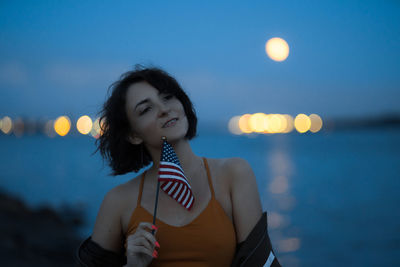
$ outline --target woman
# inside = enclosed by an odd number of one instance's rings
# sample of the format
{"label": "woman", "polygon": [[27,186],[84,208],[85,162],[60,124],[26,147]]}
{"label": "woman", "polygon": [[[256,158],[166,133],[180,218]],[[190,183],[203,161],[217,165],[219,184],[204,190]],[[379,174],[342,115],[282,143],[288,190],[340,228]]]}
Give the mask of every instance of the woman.
{"label": "woman", "polygon": [[[240,158],[211,159],[198,156],[192,151],[189,141],[196,136],[197,119],[192,103],[175,79],[161,69],[137,67],[134,71],[127,72],[115,83],[111,86],[112,94],[103,106],[101,120],[103,133],[96,142],[103,157],[108,160],[114,175],[136,172],[152,163],[151,167],[142,174],[125,183],[114,188],[107,193],[101,205],[92,234],[80,247],[78,257],[83,265],[95,264],[135,266],[230,266],[238,255],[238,249],[252,234],[258,239],[255,226],[260,224],[264,216],[263,226],[266,233],[266,217],[263,213],[254,173],[248,163]],[[162,139],[164,135],[175,151],[191,187],[195,201],[191,209],[186,209],[163,191],[159,190],[156,224],[152,224]],[[254,238],[246,250],[253,251]],[[261,265],[263,265],[268,256],[263,252]],[[264,243],[269,243],[269,238],[265,237]],[[150,233],[155,228],[155,235]]]}

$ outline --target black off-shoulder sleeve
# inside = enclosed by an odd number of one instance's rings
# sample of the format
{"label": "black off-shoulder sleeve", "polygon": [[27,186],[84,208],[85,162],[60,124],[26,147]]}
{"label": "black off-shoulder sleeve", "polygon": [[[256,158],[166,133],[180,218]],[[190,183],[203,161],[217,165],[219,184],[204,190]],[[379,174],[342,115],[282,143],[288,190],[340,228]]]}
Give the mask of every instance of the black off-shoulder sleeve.
{"label": "black off-shoulder sleeve", "polygon": [[282,267],[278,261],[272,248],[272,245],[268,233],[267,217],[267,213],[263,212],[262,216],[250,233],[246,239],[246,240],[238,244],[237,243],[236,252],[234,258],[232,262],[231,267],[256,267],[260,266],[277,267]]}
{"label": "black off-shoulder sleeve", "polygon": [[91,237],[89,237],[81,243],[77,250],[75,255],[77,264],[77,266],[84,267],[101,267],[105,266],[114,267],[118,267],[122,266],[126,264],[126,258],[123,254],[119,254],[112,251],[107,250],[103,248],[92,240]]}

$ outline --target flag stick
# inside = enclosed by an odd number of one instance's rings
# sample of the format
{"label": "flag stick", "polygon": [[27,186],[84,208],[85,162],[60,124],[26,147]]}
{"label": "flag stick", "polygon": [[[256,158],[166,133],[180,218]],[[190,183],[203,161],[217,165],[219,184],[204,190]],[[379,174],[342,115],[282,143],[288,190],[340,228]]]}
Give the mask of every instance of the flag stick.
{"label": "flag stick", "polygon": [[[155,225],[156,217],[157,208],[158,202],[159,189],[160,185],[160,181],[157,176],[157,182],[156,197],[154,210],[153,219],[153,225]],[[162,138],[163,142],[161,148],[160,162],[161,162],[162,152],[164,142],[166,139],[165,135],[164,137],[163,135]],[[154,236],[155,231],[153,228],[152,233]]]}

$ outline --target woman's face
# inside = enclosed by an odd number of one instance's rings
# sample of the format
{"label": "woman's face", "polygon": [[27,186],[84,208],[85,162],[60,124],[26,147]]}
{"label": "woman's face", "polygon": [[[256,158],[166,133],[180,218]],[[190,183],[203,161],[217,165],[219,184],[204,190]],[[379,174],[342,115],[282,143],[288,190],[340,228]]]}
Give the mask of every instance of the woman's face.
{"label": "woman's face", "polygon": [[126,112],[132,131],[132,135],[130,139],[131,143],[138,144],[142,142],[148,145],[159,147],[161,143],[161,137],[166,136],[168,141],[172,142],[185,137],[188,130],[188,121],[182,104],[174,95],[167,93],[161,93],[146,81],[135,83],[128,88],[126,99]]}

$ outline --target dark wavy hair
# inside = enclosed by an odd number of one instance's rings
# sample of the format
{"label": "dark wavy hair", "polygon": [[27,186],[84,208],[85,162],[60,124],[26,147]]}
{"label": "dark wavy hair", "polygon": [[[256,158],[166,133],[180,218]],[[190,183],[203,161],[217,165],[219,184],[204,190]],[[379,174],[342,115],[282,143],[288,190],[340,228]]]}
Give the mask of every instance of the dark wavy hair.
{"label": "dark wavy hair", "polygon": [[113,172],[109,174],[114,176],[124,174],[132,171],[137,172],[142,168],[149,165],[152,161],[151,156],[143,144],[134,145],[126,140],[131,131],[125,108],[127,89],[133,84],[138,82],[145,81],[162,93],[168,93],[174,95],[182,103],[189,125],[185,138],[189,140],[196,136],[197,122],[197,117],[192,103],[177,81],[165,71],[156,67],[144,67],[140,65],[136,65],[134,70],[122,74],[120,78],[109,87],[108,92],[112,91],[102,108],[99,121],[102,132],[95,143],[97,147],[95,153],[100,150],[103,160],[107,160]]}

